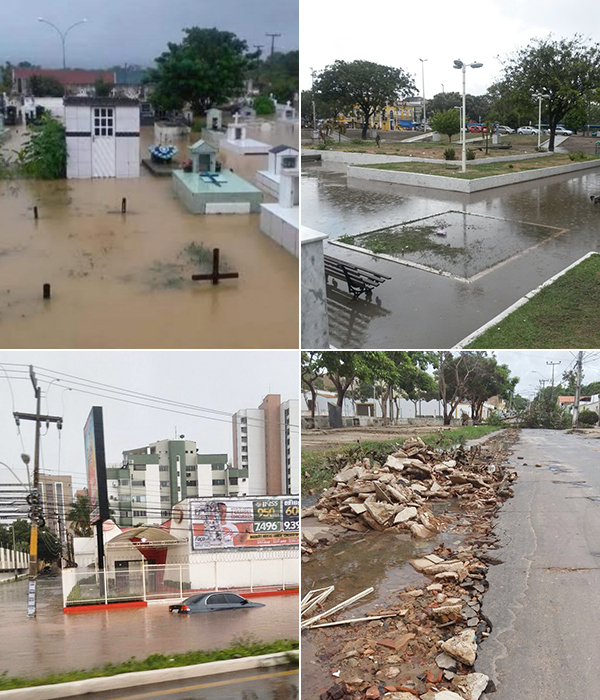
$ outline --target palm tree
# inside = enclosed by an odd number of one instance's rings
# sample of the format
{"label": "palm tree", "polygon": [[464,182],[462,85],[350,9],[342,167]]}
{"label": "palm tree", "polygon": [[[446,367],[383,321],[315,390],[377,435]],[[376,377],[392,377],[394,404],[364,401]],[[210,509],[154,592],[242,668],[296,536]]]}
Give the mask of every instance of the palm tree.
{"label": "palm tree", "polygon": [[67,515],[67,519],[70,523],[72,529],[75,536],[82,537],[88,537],[92,536],[93,532],[90,522],[91,508],[89,497],[78,494],[75,501],[71,505],[71,509]]}

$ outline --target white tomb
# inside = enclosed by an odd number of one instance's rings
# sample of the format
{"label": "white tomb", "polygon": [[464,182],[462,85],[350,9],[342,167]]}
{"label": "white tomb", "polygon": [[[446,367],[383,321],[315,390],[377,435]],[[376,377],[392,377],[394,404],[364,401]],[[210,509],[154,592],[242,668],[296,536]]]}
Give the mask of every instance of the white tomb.
{"label": "white tomb", "polygon": [[281,178],[282,173],[294,174],[299,175],[299,153],[297,149],[284,145],[279,145],[270,150],[268,156],[268,166],[267,170],[260,170],[255,173],[255,183],[260,189],[276,198],[279,197]]}
{"label": "white tomb", "polygon": [[295,122],[296,118],[296,111],[289,100],[285,105],[280,104],[276,104],[276,111],[278,120],[286,122]]}
{"label": "white tomb", "polygon": [[261,212],[260,227],[263,232],[296,257],[299,257],[299,214],[300,174],[296,158],[296,166],[287,168],[283,167],[279,172],[278,202],[261,204]]}
{"label": "white tomb", "polygon": [[121,97],[102,97],[66,96],[64,100],[67,148],[68,152],[67,171],[67,178],[103,178],[107,177],[130,178],[139,176],[140,160],[139,144],[140,138],[140,116],[139,101]]}
{"label": "white tomb", "polygon": [[218,131],[222,130],[222,110],[216,108],[212,108],[206,111],[206,128],[212,131]]}
{"label": "white tomb", "polygon": [[228,124],[225,139],[221,140],[220,147],[225,150],[236,154],[247,155],[267,155],[271,148],[270,144],[255,140],[247,137],[247,125],[239,122],[239,115],[235,114],[233,123]]}

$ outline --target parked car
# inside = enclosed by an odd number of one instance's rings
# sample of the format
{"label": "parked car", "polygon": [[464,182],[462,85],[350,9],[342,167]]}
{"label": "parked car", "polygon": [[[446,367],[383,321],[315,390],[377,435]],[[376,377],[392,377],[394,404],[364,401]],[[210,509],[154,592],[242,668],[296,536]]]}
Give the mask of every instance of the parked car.
{"label": "parked car", "polygon": [[538,133],[538,129],[534,127],[530,126],[522,126],[524,127],[519,127],[517,130],[517,134],[526,135],[537,135]]}
{"label": "parked car", "polygon": [[564,136],[569,136],[573,135],[574,132],[561,126],[557,126],[554,134]]}
{"label": "parked car", "polygon": [[255,603],[248,600],[239,595],[232,593],[215,592],[194,595],[184,600],[182,603],[169,606],[169,613],[186,614],[224,610],[243,609],[259,607],[265,607],[260,603]]}
{"label": "parked car", "polygon": [[515,133],[515,130],[509,126],[504,125],[500,125],[497,127],[497,131],[501,134],[511,134]]}

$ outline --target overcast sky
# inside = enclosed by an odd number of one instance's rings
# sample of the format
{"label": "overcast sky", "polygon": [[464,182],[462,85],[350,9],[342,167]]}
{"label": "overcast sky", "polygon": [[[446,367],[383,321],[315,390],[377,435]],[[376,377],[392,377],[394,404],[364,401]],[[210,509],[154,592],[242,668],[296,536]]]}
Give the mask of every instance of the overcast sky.
{"label": "overcast sky", "polygon": [[0,2],[0,26],[3,30],[0,45],[0,62],[29,61],[49,68],[62,66],[62,46],[60,36],[52,27],[37,21],[39,16],[55,24],[63,31],[79,20],[86,18],[89,22],[73,29],[66,39],[67,65],[71,67],[100,68],[123,63],[149,65],[167,48],[167,42],[181,42],[183,28],[194,26],[232,31],[239,37],[247,41],[252,52],[254,44],[264,44],[263,52],[270,51],[271,39],[265,36],[266,32],[283,34],[275,42],[275,50],[288,51],[298,49],[298,0],[229,0],[222,2],[211,0],[105,0],[101,2],[89,0],[30,0],[22,5],[6,1]]}
{"label": "overcast sky", "polygon": [[[59,372],[159,397],[232,414],[240,409],[257,407],[268,393],[280,394],[283,400],[298,397],[299,377],[299,352],[293,351],[182,351],[178,352],[94,351],[0,351],[0,461],[6,463],[23,477],[24,467],[20,457],[23,450],[12,412],[35,412],[35,402],[33,389],[26,366],[32,364],[40,374]],[[52,424],[42,441],[43,467],[49,473],[74,474],[74,487],[82,488],[85,484],[83,428],[92,405],[103,405],[107,464],[120,462],[123,450],[144,446],[152,442],[182,434],[196,442],[201,453],[226,453],[232,458],[232,428],[230,415],[202,414],[196,417],[143,407],[68,390],[58,381],[51,386],[42,381],[42,412],[65,417],[60,442],[60,461],[58,431]],[[25,451],[34,456],[34,422],[22,421],[21,430]],[[6,469],[0,465],[0,481],[8,481]],[[21,363],[25,366],[19,367],[8,363]]]}
{"label": "overcast sky", "polygon": [[453,68],[453,61],[458,58],[466,63],[481,62],[484,66],[478,69],[467,68],[466,91],[472,94],[485,94],[487,87],[501,74],[501,64],[498,59],[529,43],[531,38],[546,37],[552,32],[558,39],[578,33],[597,41],[600,36],[600,15],[597,2],[582,0],[571,6],[563,2],[543,0],[489,0],[479,3],[451,3],[439,0],[429,0],[424,4],[414,3],[345,4],[301,2],[301,87],[306,90],[311,85],[310,69],[320,70],[337,60],[351,61],[360,59],[401,68],[413,75],[420,94],[422,90],[422,66],[419,58],[425,59],[425,97],[429,98],[443,90],[462,92],[462,72]]}

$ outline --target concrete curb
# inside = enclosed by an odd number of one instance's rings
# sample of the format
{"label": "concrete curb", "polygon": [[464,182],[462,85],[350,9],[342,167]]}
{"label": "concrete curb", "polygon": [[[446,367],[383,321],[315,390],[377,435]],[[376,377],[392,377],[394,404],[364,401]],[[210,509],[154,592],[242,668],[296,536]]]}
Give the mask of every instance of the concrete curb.
{"label": "concrete curb", "polygon": [[[386,170],[347,165],[347,176],[354,179],[381,182],[400,185],[405,185],[470,194],[496,188],[503,186],[535,181],[558,175],[573,173],[600,167],[600,159],[587,162],[548,167],[508,174],[489,176],[472,180],[456,179],[443,175],[433,175],[400,171]],[[518,156],[512,158],[524,160]],[[430,159],[430,163],[436,162]]]}
{"label": "concrete curb", "polygon": [[502,312],[458,343],[451,350],[460,350],[464,348],[490,328],[498,324],[514,311],[525,304],[541,291],[545,287],[551,284],[559,278],[591,256],[600,254],[593,251],[591,251],[546,281],[518,300]]}
{"label": "concrete curb", "polygon": [[299,658],[299,651],[285,652],[254,657],[250,657],[165,669],[118,674],[114,676],[94,678],[78,681],[10,690],[0,691],[0,700],[57,700],[67,697],[75,697],[98,692],[191,679],[258,668],[267,668],[288,663],[289,654]]}

